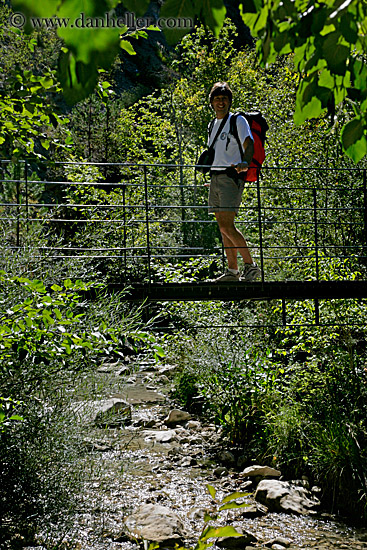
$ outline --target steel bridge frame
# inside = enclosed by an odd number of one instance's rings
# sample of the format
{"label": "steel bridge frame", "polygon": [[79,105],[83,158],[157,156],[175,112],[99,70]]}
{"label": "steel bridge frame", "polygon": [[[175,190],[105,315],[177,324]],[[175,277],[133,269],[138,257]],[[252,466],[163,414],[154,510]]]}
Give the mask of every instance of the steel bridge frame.
{"label": "steel bridge frame", "polygon": [[[325,259],[321,234],[326,223],[323,219],[328,190],[344,188],[337,181],[334,187],[317,185],[289,186],[258,181],[251,185],[248,192],[254,196],[255,206],[250,208],[252,218],[241,223],[257,227],[258,245],[253,247],[256,251],[256,258],[262,269],[262,280],[256,283],[216,284],[212,282],[158,282],[152,272],[152,264],[156,261],[173,261],[204,257],[207,252],[203,246],[159,246],[154,243],[153,232],[175,223],[184,229],[189,224],[217,224],[206,216],[190,220],[188,213],[206,212],[208,207],[203,203],[159,204],[153,194],[164,188],[177,191],[184,200],[185,193],[192,193],[195,200],[200,190],[194,166],[112,163],[50,163],[60,174],[68,167],[93,166],[101,171],[115,169],[122,175],[119,182],[69,181],[65,179],[40,181],[32,179],[34,165],[26,161],[18,165],[11,177],[6,177],[6,167],[11,165],[10,161],[1,161],[0,193],[6,186],[13,185],[15,194],[13,200],[2,200],[0,204],[0,222],[13,226],[13,242],[5,244],[4,249],[16,253],[27,249],[26,238],[33,224],[72,224],[87,227],[90,222],[120,227],[123,245],[116,243],[112,246],[71,246],[66,242],[61,246],[38,247],[39,258],[57,261],[117,261],[123,268],[123,281],[109,284],[112,291],[130,287],[125,299],[133,301],[196,301],[211,300],[230,301],[253,300],[282,300],[283,324],[286,324],[285,300],[313,300],[315,304],[315,324],[319,324],[319,300],[367,298],[367,280],[326,280],[319,268]],[[315,268],[310,280],[267,280],[267,263],[274,253],[282,249],[291,250],[292,246],[266,245],[266,229],[272,219],[287,212],[293,217],[290,221],[276,222],[286,228],[292,223],[300,225],[305,222],[312,228],[312,247],[297,243],[293,248],[303,253],[308,252]],[[337,219],[358,213],[361,228],[362,242],[348,246],[339,244],[327,245],[328,251],[343,249],[345,255],[336,254],[336,258],[344,260],[357,255],[359,261],[367,263],[367,169],[292,168],[264,167],[263,173],[268,180],[295,170],[304,171],[305,177],[311,173],[316,180],[326,174],[353,174],[354,183],[347,192],[356,192],[358,204],[329,207],[329,211],[337,212]],[[71,202],[57,203],[35,202],[30,192],[31,187],[38,184],[45,189],[51,186],[55,189],[102,189],[108,193],[115,190],[121,197],[121,204],[86,204]],[[301,205],[296,208],[270,208],[266,206],[265,192],[299,192],[303,189],[312,198],[311,205]],[[150,183],[152,172],[158,169],[177,174],[178,183],[165,185]],[[145,245],[130,247],[128,231],[139,224],[144,227]],[[130,261],[145,267],[144,283],[129,278],[128,267]],[[91,220],[82,213],[98,207],[105,216]],[[221,245],[211,257],[224,265],[224,251]],[[190,174],[194,184],[184,184],[183,170]],[[133,195],[132,190],[139,192],[139,203],[128,203]],[[67,218],[62,212],[78,211],[78,217]],[[139,183],[131,183],[131,173],[139,175]],[[297,260],[293,251],[289,258],[278,255],[278,259]],[[169,218],[163,219],[159,212],[170,212]],[[137,219],[133,223],[128,218],[131,211]],[[117,209],[121,212],[119,216],[110,216]],[[307,222],[302,221],[302,216],[307,216]],[[344,220],[346,228],[349,222]]]}

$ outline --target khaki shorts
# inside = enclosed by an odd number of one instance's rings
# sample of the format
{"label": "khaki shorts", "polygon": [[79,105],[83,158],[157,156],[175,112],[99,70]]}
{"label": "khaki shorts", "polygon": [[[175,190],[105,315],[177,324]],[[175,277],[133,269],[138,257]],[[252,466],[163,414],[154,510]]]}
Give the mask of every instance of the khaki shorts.
{"label": "khaki shorts", "polygon": [[241,179],[237,182],[226,174],[221,173],[217,175],[212,175],[211,179],[208,202],[209,206],[209,213],[228,211],[238,213],[239,207],[241,203],[244,187],[244,183]]}

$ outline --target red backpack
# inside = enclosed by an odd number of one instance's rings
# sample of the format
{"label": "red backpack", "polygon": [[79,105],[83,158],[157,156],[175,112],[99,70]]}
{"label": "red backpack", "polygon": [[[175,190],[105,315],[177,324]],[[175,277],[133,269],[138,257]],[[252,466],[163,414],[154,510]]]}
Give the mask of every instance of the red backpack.
{"label": "red backpack", "polygon": [[265,154],[264,145],[266,137],[266,132],[269,128],[267,123],[261,112],[257,111],[258,112],[239,112],[232,115],[230,119],[230,133],[236,138],[241,154],[241,159],[243,156],[243,146],[240,141],[237,128],[237,116],[243,116],[248,121],[254,140],[254,155],[244,178],[245,181],[257,181],[259,177],[261,168],[265,158]]}

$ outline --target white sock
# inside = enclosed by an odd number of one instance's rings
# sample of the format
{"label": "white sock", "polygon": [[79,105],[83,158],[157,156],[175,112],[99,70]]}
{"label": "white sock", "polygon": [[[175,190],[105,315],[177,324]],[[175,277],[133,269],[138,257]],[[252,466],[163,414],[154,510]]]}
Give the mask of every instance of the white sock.
{"label": "white sock", "polygon": [[228,268],[228,272],[229,271],[236,275],[240,272],[239,271],[238,269]]}

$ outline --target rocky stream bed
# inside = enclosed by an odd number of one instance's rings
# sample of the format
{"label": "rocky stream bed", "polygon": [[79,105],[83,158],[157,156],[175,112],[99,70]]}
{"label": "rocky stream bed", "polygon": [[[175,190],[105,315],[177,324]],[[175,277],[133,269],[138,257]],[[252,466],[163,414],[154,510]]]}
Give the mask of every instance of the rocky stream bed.
{"label": "rocky stream bed", "polygon": [[91,403],[80,402],[74,407],[84,427],[82,459],[90,471],[81,506],[75,519],[76,533],[67,546],[76,550],[134,550],[140,546],[133,534],[147,548],[147,541],[160,541],[164,548],[177,542],[188,548],[195,544],[203,528],[205,511],[211,513],[217,508],[207,489],[207,484],[215,488],[217,501],[234,492],[246,493],[236,500],[248,506],[223,511],[211,525],[231,525],[244,536],[213,540],[217,547],[235,549],[271,548],[275,550],[328,549],[367,549],[367,530],[354,528],[323,512],[318,500],[319,491],[318,487],[309,487],[306,479],[291,482],[281,478],[281,472],[257,467],[234,455],[224,447],[219,428],[179,411],[169,398],[175,367],[137,358],[133,366],[120,363],[102,365],[98,370],[101,384],[108,389],[109,399]]}

